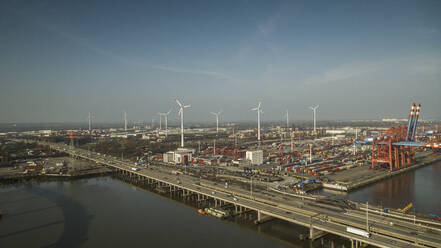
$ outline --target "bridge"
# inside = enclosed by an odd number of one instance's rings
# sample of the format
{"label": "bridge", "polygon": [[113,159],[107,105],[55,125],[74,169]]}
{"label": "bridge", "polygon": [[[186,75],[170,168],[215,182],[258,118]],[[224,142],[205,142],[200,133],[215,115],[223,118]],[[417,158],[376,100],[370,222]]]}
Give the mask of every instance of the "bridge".
{"label": "bridge", "polygon": [[[133,162],[123,161],[113,157],[94,153],[62,144],[41,142],[41,144],[48,145],[52,149],[67,153],[73,156],[105,165],[114,169],[116,173],[134,182],[151,185],[167,189],[171,192],[179,192],[184,196],[194,196],[199,201],[212,201],[216,207],[228,204],[234,206],[235,213],[240,213],[254,211],[257,216],[257,223],[267,218],[275,218],[309,228],[309,238],[313,240],[326,234],[331,233],[349,239],[352,247],[358,247],[364,244],[372,245],[378,247],[441,247],[441,223],[424,219],[404,215],[397,212],[383,213],[381,208],[369,206],[365,204],[356,203],[352,206],[343,206],[335,203],[332,199],[312,195],[296,196],[286,195],[274,192],[250,192],[238,187],[229,186],[227,187],[219,185],[215,182],[187,175],[172,175],[166,168],[153,166],[143,167],[134,165]],[[347,226],[365,230],[370,233],[370,237],[355,234],[347,231]]]}

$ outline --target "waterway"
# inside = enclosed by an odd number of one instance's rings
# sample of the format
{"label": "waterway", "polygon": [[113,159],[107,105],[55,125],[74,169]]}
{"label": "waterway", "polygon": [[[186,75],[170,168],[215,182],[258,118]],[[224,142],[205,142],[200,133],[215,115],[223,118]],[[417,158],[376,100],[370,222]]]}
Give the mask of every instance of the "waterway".
{"label": "waterway", "polygon": [[363,202],[367,202],[387,208],[402,208],[412,202],[414,207],[410,211],[411,214],[415,209],[417,213],[426,214],[435,214],[441,217],[441,161],[433,164],[422,167],[393,177],[361,188],[347,193],[332,191],[323,189],[318,193],[325,195],[331,195],[340,198]]}
{"label": "waterway", "polygon": [[[195,208],[187,204],[136,187],[110,177],[54,182],[45,182],[5,186],[0,189],[0,207],[3,211],[3,217],[0,221],[0,247],[162,247],[257,247],[322,247],[321,241],[312,242],[298,239],[299,233],[306,230],[300,230],[287,222],[275,221],[256,226],[245,221],[222,221],[209,216],[198,215]],[[337,245],[347,241],[331,236],[325,243],[334,238]]]}
{"label": "waterway", "polygon": [[[344,243],[348,247],[347,241],[332,235],[326,236],[323,246],[320,239],[314,242],[299,240],[299,234],[307,232],[306,228],[299,227],[282,221],[274,221],[256,226],[244,220],[223,221],[207,216],[197,215],[195,206],[141,189],[110,177],[101,177],[71,181],[45,182],[3,186],[0,190],[0,208],[3,212],[3,217],[0,221],[0,247],[154,247],[270,247],[330,247],[329,242],[334,242],[338,248]],[[321,194],[332,195],[341,198],[381,205],[385,207],[401,208],[411,202],[415,205],[418,212],[426,214],[431,213],[441,215],[441,161],[368,186],[346,194],[322,190]]]}

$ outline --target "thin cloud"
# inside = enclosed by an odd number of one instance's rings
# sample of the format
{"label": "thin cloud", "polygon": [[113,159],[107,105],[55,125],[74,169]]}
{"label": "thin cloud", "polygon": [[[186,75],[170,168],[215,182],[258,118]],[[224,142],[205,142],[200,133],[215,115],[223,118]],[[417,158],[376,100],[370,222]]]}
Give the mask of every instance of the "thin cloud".
{"label": "thin cloud", "polygon": [[304,84],[320,84],[338,82],[357,77],[376,74],[380,72],[385,72],[396,76],[411,75],[427,76],[436,75],[441,73],[441,58],[437,56],[417,55],[409,57],[403,57],[383,60],[375,62],[364,62],[345,64],[330,69],[320,74],[310,76],[304,80]]}
{"label": "thin cloud", "polygon": [[219,78],[224,79],[231,81],[238,82],[243,81],[239,79],[228,75],[224,73],[214,71],[194,70],[190,69],[180,68],[165,66],[152,66],[152,68],[160,70],[167,71],[175,73],[182,73],[200,75],[206,75]]}
{"label": "thin cloud", "polygon": [[304,81],[304,84],[314,84],[329,83],[341,81],[348,79],[366,74],[372,73],[376,71],[380,68],[380,63],[376,64],[368,63],[363,63],[361,64],[350,64],[342,65],[338,67],[331,69],[321,74],[312,76],[308,78]]}

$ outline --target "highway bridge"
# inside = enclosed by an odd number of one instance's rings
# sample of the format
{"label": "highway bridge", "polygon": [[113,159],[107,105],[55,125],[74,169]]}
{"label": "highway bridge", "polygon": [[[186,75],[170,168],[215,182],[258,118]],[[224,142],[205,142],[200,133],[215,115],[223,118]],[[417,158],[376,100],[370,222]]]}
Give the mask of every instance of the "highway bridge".
{"label": "highway bridge", "polygon": [[[233,205],[237,213],[255,211],[257,216],[257,223],[264,218],[272,217],[309,228],[310,232],[309,238],[313,240],[326,234],[331,233],[349,239],[352,247],[360,247],[363,243],[379,247],[441,247],[441,223],[434,221],[394,214],[383,213],[382,209],[361,204],[345,205],[328,198],[307,195],[303,196],[289,196],[274,192],[265,192],[259,191],[251,193],[239,187],[219,185],[215,182],[187,175],[172,175],[169,169],[159,166],[136,166],[133,162],[125,161],[109,156],[95,153],[61,144],[42,142],[40,144],[49,145],[52,149],[67,153],[73,156],[108,166],[114,169],[116,173],[129,178],[134,181],[169,189],[171,191],[179,191],[185,196],[191,195],[196,196],[198,200],[209,200],[214,202],[215,206],[221,206],[227,204]],[[347,227],[352,227],[369,232],[369,237],[355,234],[347,231]]]}

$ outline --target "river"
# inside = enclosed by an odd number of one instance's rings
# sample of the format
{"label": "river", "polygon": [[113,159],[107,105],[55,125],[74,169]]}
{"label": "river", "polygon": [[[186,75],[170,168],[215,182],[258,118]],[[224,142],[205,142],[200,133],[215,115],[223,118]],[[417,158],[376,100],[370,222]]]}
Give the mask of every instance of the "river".
{"label": "river", "polygon": [[441,216],[441,160],[431,165],[425,166],[393,177],[361,188],[347,193],[342,193],[323,189],[318,193],[325,195],[330,195],[341,198],[362,202],[367,202],[387,208],[402,208],[408,204],[413,202],[413,207],[410,212],[411,214],[415,209],[417,213],[426,214],[433,214]]}
{"label": "river", "polygon": [[[321,240],[312,243],[298,239],[299,233],[307,233],[306,229],[297,227],[282,221],[273,221],[257,226],[245,221],[221,221],[211,217],[198,215],[195,207],[136,187],[110,177],[82,179],[72,181],[46,182],[4,186],[0,188],[0,208],[4,213],[0,223],[0,247],[150,247],[251,247],[255,248],[266,247],[322,247]],[[418,212],[427,214],[431,213],[441,215],[441,163],[439,162],[345,194],[336,194],[325,190],[320,193],[336,196],[342,198],[390,207],[399,208],[413,202]],[[333,241],[339,247],[348,242],[329,234],[324,242]]]}
{"label": "river", "polygon": [[[0,188],[0,207],[3,211],[3,217],[0,221],[0,247],[146,247],[279,247],[309,247],[309,241],[301,241],[290,237],[289,231],[294,235],[296,231],[290,227],[284,228],[288,224],[274,222],[265,224],[260,227],[249,224],[227,221],[220,221],[212,217],[198,215],[195,208],[177,201],[130,185],[110,177],[83,179],[73,181],[32,183],[23,185],[11,185]],[[277,235],[266,235],[272,233]]]}

